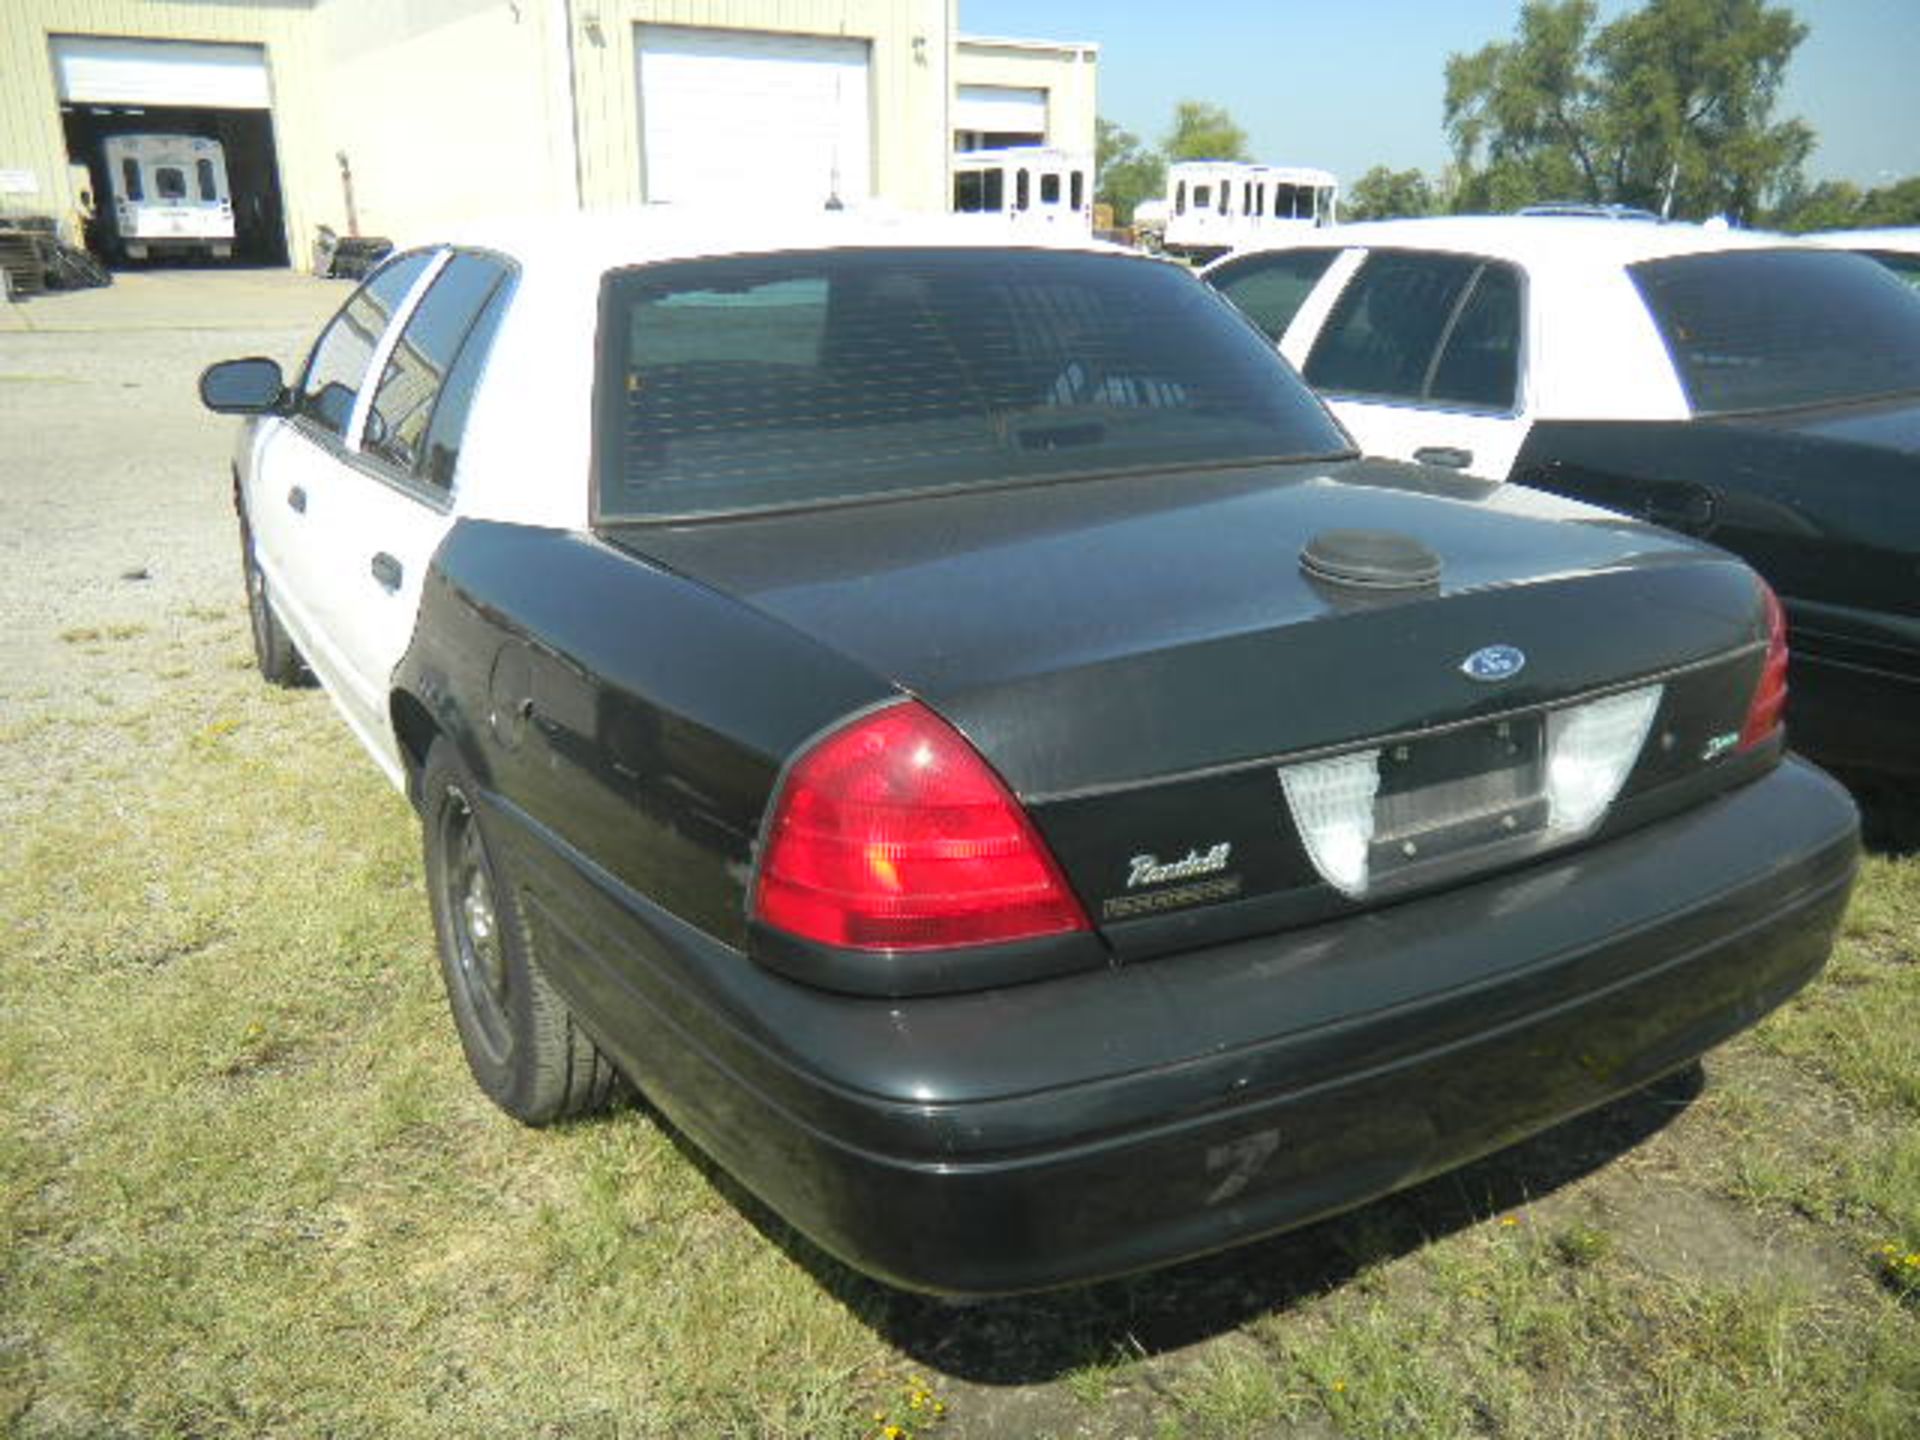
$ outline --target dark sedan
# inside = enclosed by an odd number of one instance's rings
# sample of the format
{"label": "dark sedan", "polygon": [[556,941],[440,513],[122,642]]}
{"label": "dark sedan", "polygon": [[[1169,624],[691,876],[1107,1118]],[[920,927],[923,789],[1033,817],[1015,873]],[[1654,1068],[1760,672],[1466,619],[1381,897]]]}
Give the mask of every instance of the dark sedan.
{"label": "dark sedan", "polygon": [[618,1072],[791,1223],[852,1264],[902,1286],[976,1295],[1079,1282],[1242,1242],[1415,1182],[1682,1067],[1804,986],[1824,963],[1855,872],[1857,818],[1843,791],[1783,751],[1785,628],[1769,590],[1725,552],[1530,492],[1354,458],[1339,426],[1253,330],[1182,270],[1085,243],[996,244],[978,227],[826,217],[759,236],[667,217],[406,251],[367,280],[290,383],[264,360],[214,367],[202,383],[209,404],[246,415],[235,479],[261,668],[282,682],[310,667],[422,816],[427,880],[454,1019],[477,1083],[510,1114],[536,1124],[603,1104]]}
{"label": "dark sedan", "polygon": [[1366,451],[1514,481],[1655,522],[1734,550],[1770,581],[1785,603],[1796,660],[1789,723],[1795,747],[1827,762],[1920,777],[1920,297],[1870,260],[1768,236],[1690,226],[1518,216],[1389,222],[1341,228],[1219,263],[1207,276],[1259,324],[1323,394]]}

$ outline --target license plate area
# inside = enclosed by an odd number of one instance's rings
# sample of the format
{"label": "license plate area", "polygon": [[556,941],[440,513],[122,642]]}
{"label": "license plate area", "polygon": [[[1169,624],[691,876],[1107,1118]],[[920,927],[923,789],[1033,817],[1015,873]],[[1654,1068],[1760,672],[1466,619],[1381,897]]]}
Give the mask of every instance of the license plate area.
{"label": "license plate area", "polygon": [[1549,813],[1546,784],[1544,716],[1513,717],[1396,743],[1381,750],[1368,869],[1376,882],[1410,878],[1410,873],[1544,831]]}

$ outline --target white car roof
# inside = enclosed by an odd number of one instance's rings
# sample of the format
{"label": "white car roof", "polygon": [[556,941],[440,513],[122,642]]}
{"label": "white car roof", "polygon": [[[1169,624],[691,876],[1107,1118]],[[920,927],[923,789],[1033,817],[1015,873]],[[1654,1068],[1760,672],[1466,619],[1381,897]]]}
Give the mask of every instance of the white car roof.
{"label": "white car roof", "polygon": [[1830,231],[1805,234],[1797,238],[1807,242],[1828,247],[1852,250],[1876,249],[1920,254],[1920,226],[1908,227],[1885,227]]}
{"label": "white car roof", "polygon": [[659,205],[616,211],[479,222],[447,234],[419,238],[417,244],[446,243],[493,250],[509,256],[528,271],[555,268],[596,279],[607,270],[665,261],[817,249],[884,246],[981,248],[999,246],[1129,253],[1122,248],[1068,231],[1033,232],[983,225],[979,216],[912,214],[874,206],[853,207],[843,211],[694,208]]}
{"label": "white car roof", "polygon": [[1646,260],[1686,254],[1743,249],[1773,248],[1800,243],[1792,236],[1679,223],[1664,223],[1591,217],[1502,215],[1498,216],[1457,216],[1350,223],[1319,228],[1235,252],[1235,256],[1289,249],[1395,247],[1465,254],[1512,261],[1526,266],[1611,264],[1622,266]]}

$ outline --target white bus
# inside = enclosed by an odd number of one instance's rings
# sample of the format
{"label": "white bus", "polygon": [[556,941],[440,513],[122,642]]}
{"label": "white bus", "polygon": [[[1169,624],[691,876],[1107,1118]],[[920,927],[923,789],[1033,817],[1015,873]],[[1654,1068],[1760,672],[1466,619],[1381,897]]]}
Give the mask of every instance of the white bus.
{"label": "white bus", "polygon": [[119,249],[128,258],[138,260],[153,254],[205,251],[217,258],[230,258],[236,231],[223,146],[216,140],[194,136],[162,134],[109,135],[102,144],[111,201],[111,224]]}
{"label": "white bus", "polygon": [[1174,163],[1168,168],[1164,249],[1201,263],[1239,247],[1301,229],[1337,222],[1338,182],[1327,170],[1214,161],[1190,161]]}
{"label": "white bus", "polygon": [[1020,225],[1062,225],[1089,232],[1092,227],[1093,166],[1090,157],[1046,146],[961,151],[954,155],[952,208],[955,213],[996,215]]}

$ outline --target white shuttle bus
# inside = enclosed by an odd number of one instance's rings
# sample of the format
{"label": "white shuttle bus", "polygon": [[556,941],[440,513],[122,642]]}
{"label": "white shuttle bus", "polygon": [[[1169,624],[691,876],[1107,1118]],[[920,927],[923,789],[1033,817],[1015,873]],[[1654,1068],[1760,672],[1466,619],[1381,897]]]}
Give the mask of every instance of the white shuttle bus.
{"label": "white shuttle bus", "polygon": [[119,248],[127,258],[138,260],[152,255],[204,250],[217,258],[229,258],[233,251],[235,223],[223,146],[216,140],[195,136],[164,134],[109,135],[102,144],[111,201],[112,226]]}
{"label": "white shuttle bus", "polygon": [[1168,167],[1164,250],[1202,264],[1231,250],[1293,231],[1337,222],[1338,182],[1327,170],[1215,161],[1186,161]]}
{"label": "white shuttle bus", "polygon": [[1069,226],[1088,233],[1092,227],[1093,164],[1090,157],[1046,146],[960,151],[953,156],[953,208],[954,213],[996,215],[1017,225]]}

